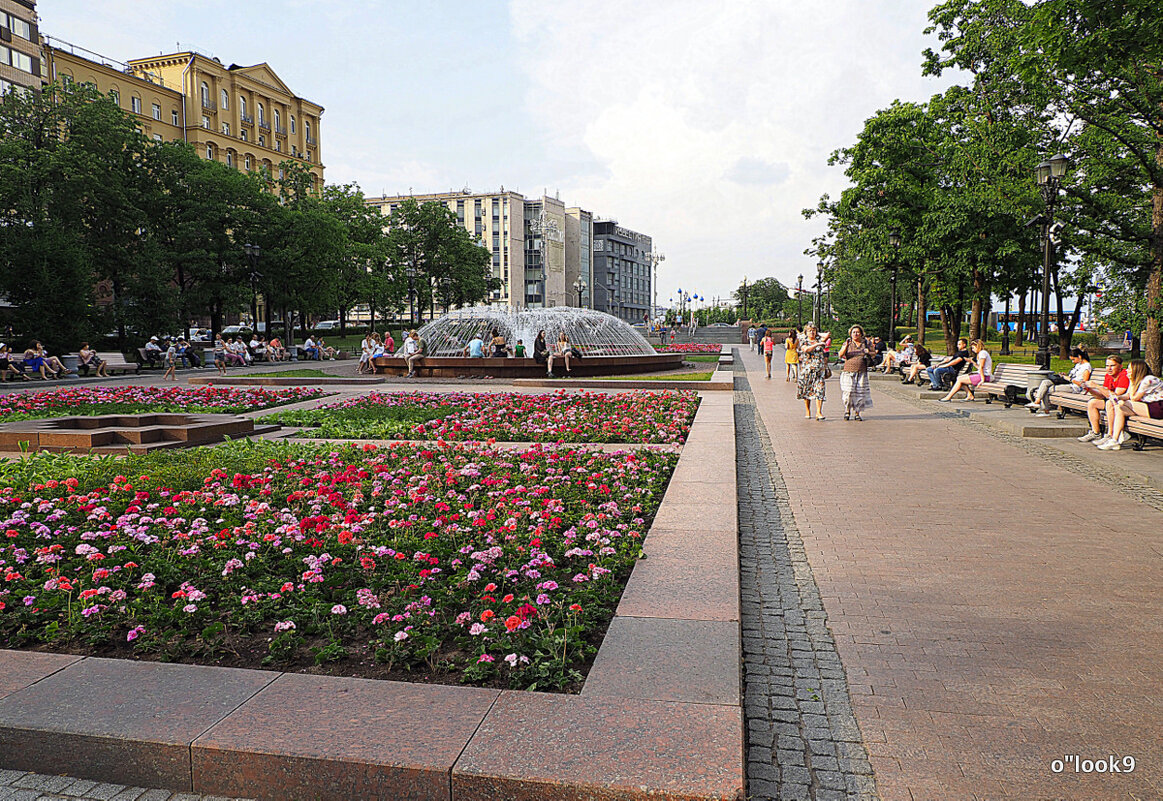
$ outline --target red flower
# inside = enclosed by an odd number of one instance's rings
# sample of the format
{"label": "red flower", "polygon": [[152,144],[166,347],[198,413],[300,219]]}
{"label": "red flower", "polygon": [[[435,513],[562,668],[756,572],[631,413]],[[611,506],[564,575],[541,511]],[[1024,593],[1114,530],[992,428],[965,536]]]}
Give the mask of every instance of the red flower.
{"label": "red flower", "polygon": [[518,616],[514,615],[506,619],[505,623],[507,630],[512,631],[516,630],[521,624],[521,620]]}

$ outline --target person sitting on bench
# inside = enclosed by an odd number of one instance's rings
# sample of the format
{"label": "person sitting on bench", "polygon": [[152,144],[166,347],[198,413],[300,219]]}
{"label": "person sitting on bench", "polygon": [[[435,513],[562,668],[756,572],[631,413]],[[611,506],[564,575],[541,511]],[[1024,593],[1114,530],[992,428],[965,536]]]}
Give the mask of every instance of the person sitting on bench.
{"label": "person sitting on bench", "polygon": [[943,383],[945,376],[949,376],[954,381],[958,374],[971,360],[966,339],[962,338],[957,341],[957,350],[951,359],[934,370],[930,370],[930,382],[932,391],[940,391],[944,389]]}
{"label": "person sitting on bench", "polygon": [[[1129,387],[1129,377],[1122,363],[1122,357],[1116,354],[1111,354],[1106,357],[1107,374],[1101,386],[1092,379],[1085,384],[1085,391],[1092,395],[1087,404],[1087,412],[1090,428],[1087,433],[1077,439],[1081,442],[1095,442],[1101,440],[1100,428],[1102,412],[1110,401],[1118,402],[1126,397]],[[1108,422],[1112,418],[1108,415]]]}
{"label": "person sitting on bench", "polygon": [[1127,370],[1129,385],[1126,399],[1114,402],[1108,411],[1108,436],[1096,445],[1101,450],[1120,450],[1123,443],[1130,439],[1130,434],[1125,430],[1128,419],[1136,416],[1151,419],[1163,419],[1163,380],[1151,374],[1145,360],[1135,359],[1130,362]]}
{"label": "person sitting on bench", "polygon": [[1035,416],[1044,417],[1050,416],[1051,411],[1050,395],[1054,388],[1060,386],[1065,388],[1069,391],[1081,394],[1085,392],[1085,386],[1090,379],[1092,368],[1087,351],[1079,347],[1074,347],[1069,354],[1074,365],[1068,374],[1064,375],[1059,373],[1052,374],[1050,378],[1044,379],[1031,395],[1031,402],[1025,405],[1032,410],[1038,410]]}

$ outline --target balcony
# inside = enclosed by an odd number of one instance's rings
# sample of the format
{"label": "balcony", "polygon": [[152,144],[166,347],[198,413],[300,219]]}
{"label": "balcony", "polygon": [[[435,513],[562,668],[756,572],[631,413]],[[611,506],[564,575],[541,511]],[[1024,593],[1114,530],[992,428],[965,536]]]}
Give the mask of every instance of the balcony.
{"label": "balcony", "polygon": [[276,125],[274,130],[276,134],[283,137],[287,137],[287,130],[286,126],[280,126]]}
{"label": "balcony", "polygon": [[309,134],[306,138],[306,144],[313,146],[317,144],[317,139]]}
{"label": "balcony", "polygon": [[204,98],[201,100],[201,104],[204,111],[211,112],[216,112],[217,108],[215,104]]}
{"label": "balcony", "polygon": [[239,116],[241,124],[250,125],[254,125],[254,120],[253,116],[245,114],[240,114]]}
{"label": "balcony", "polygon": [[269,121],[261,117],[258,121],[258,128],[269,131],[271,127]]}

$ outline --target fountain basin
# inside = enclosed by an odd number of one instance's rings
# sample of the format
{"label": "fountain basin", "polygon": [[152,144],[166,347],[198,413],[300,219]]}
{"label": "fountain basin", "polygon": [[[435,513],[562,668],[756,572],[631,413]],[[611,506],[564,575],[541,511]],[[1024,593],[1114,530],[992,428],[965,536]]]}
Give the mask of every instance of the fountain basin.
{"label": "fountain basin", "polygon": [[[436,377],[485,376],[500,378],[532,378],[545,377],[547,370],[546,365],[529,358],[471,358],[458,356],[440,357],[424,357],[416,365],[417,375]],[[658,353],[653,356],[590,356],[571,360],[571,377],[589,377],[654,372],[682,367],[683,355]],[[377,373],[389,375],[403,375],[407,373],[407,365],[402,357],[392,356],[372,359]],[[555,374],[565,375],[564,364],[555,359]]]}
{"label": "fountain basin", "polygon": [[280,426],[271,424],[256,425],[252,419],[233,415],[212,414],[149,413],[134,415],[113,415],[81,416],[39,419],[0,424],[0,451],[37,451],[117,454],[142,453],[157,449],[195,446],[274,431]]}

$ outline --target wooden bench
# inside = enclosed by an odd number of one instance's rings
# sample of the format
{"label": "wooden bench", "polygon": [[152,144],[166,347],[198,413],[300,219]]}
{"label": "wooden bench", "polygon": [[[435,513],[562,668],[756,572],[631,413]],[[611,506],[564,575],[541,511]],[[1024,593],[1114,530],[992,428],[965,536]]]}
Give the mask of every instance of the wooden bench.
{"label": "wooden bench", "polygon": [[1009,363],[995,364],[992,380],[975,388],[974,392],[981,391],[985,392],[985,403],[990,404],[993,396],[1005,397],[1004,406],[1009,410],[1019,396],[1026,396],[1030,393],[1028,381],[1030,374],[1039,371],[1040,367],[1036,365]]}
{"label": "wooden bench", "polygon": [[945,356],[941,357],[933,356],[929,367],[925,368],[918,372],[918,381],[923,381],[922,385],[927,384],[931,386],[931,377],[930,370],[934,370],[950,362],[955,357],[949,356]]}
{"label": "wooden bench", "polygon": [[1126,431],[1134,436],[1131,444],[1132,450],[1139,451],[1145,447],[1147,439],[1154,439],[1163,441],[1163,420],[1146,418],[1138,416],[1129,417],[1126,424]]}
{"label": "wooden bench", "polygon": [[[126,372],[131,370],[135,373],[139,372],[140,368],[139,364],[127,360],[121,352],[97,352],[96,357],[99,362],[104,360],[106,371],[115,371]],[[78,357],[78,372],[84,376],[88,376],[90,368],[86,365],[81,363]]]}
{"label": "wooden bench", "polygon": [[[1163,420],[1134,416],[1127,419],[1126,430],[1133,438],[1131,445],[1132,449],[1138,451],[1144,448],[1148,439],[1163,440]],[[1094,396],[1088,393],[1077,393],[1055,389],[1050,396],[1051,403],[1058,407],[1057,418],[1063,419],[1067,411],[1086,412],[1088,400]],[[1106,377],[1106,369],[1094,369],[1090,380],[1101,383]],[[1104,408],[1100,416],[1103,423],[1107,422]]]}
{"label": "wooden bench", "polygon": [[143,346],[136,349],[139,359],[139,368],[163,368],[165,360],[165,351],[163,350],[158,356],[157,364],[151,365],[148,358],[146,350]]}

